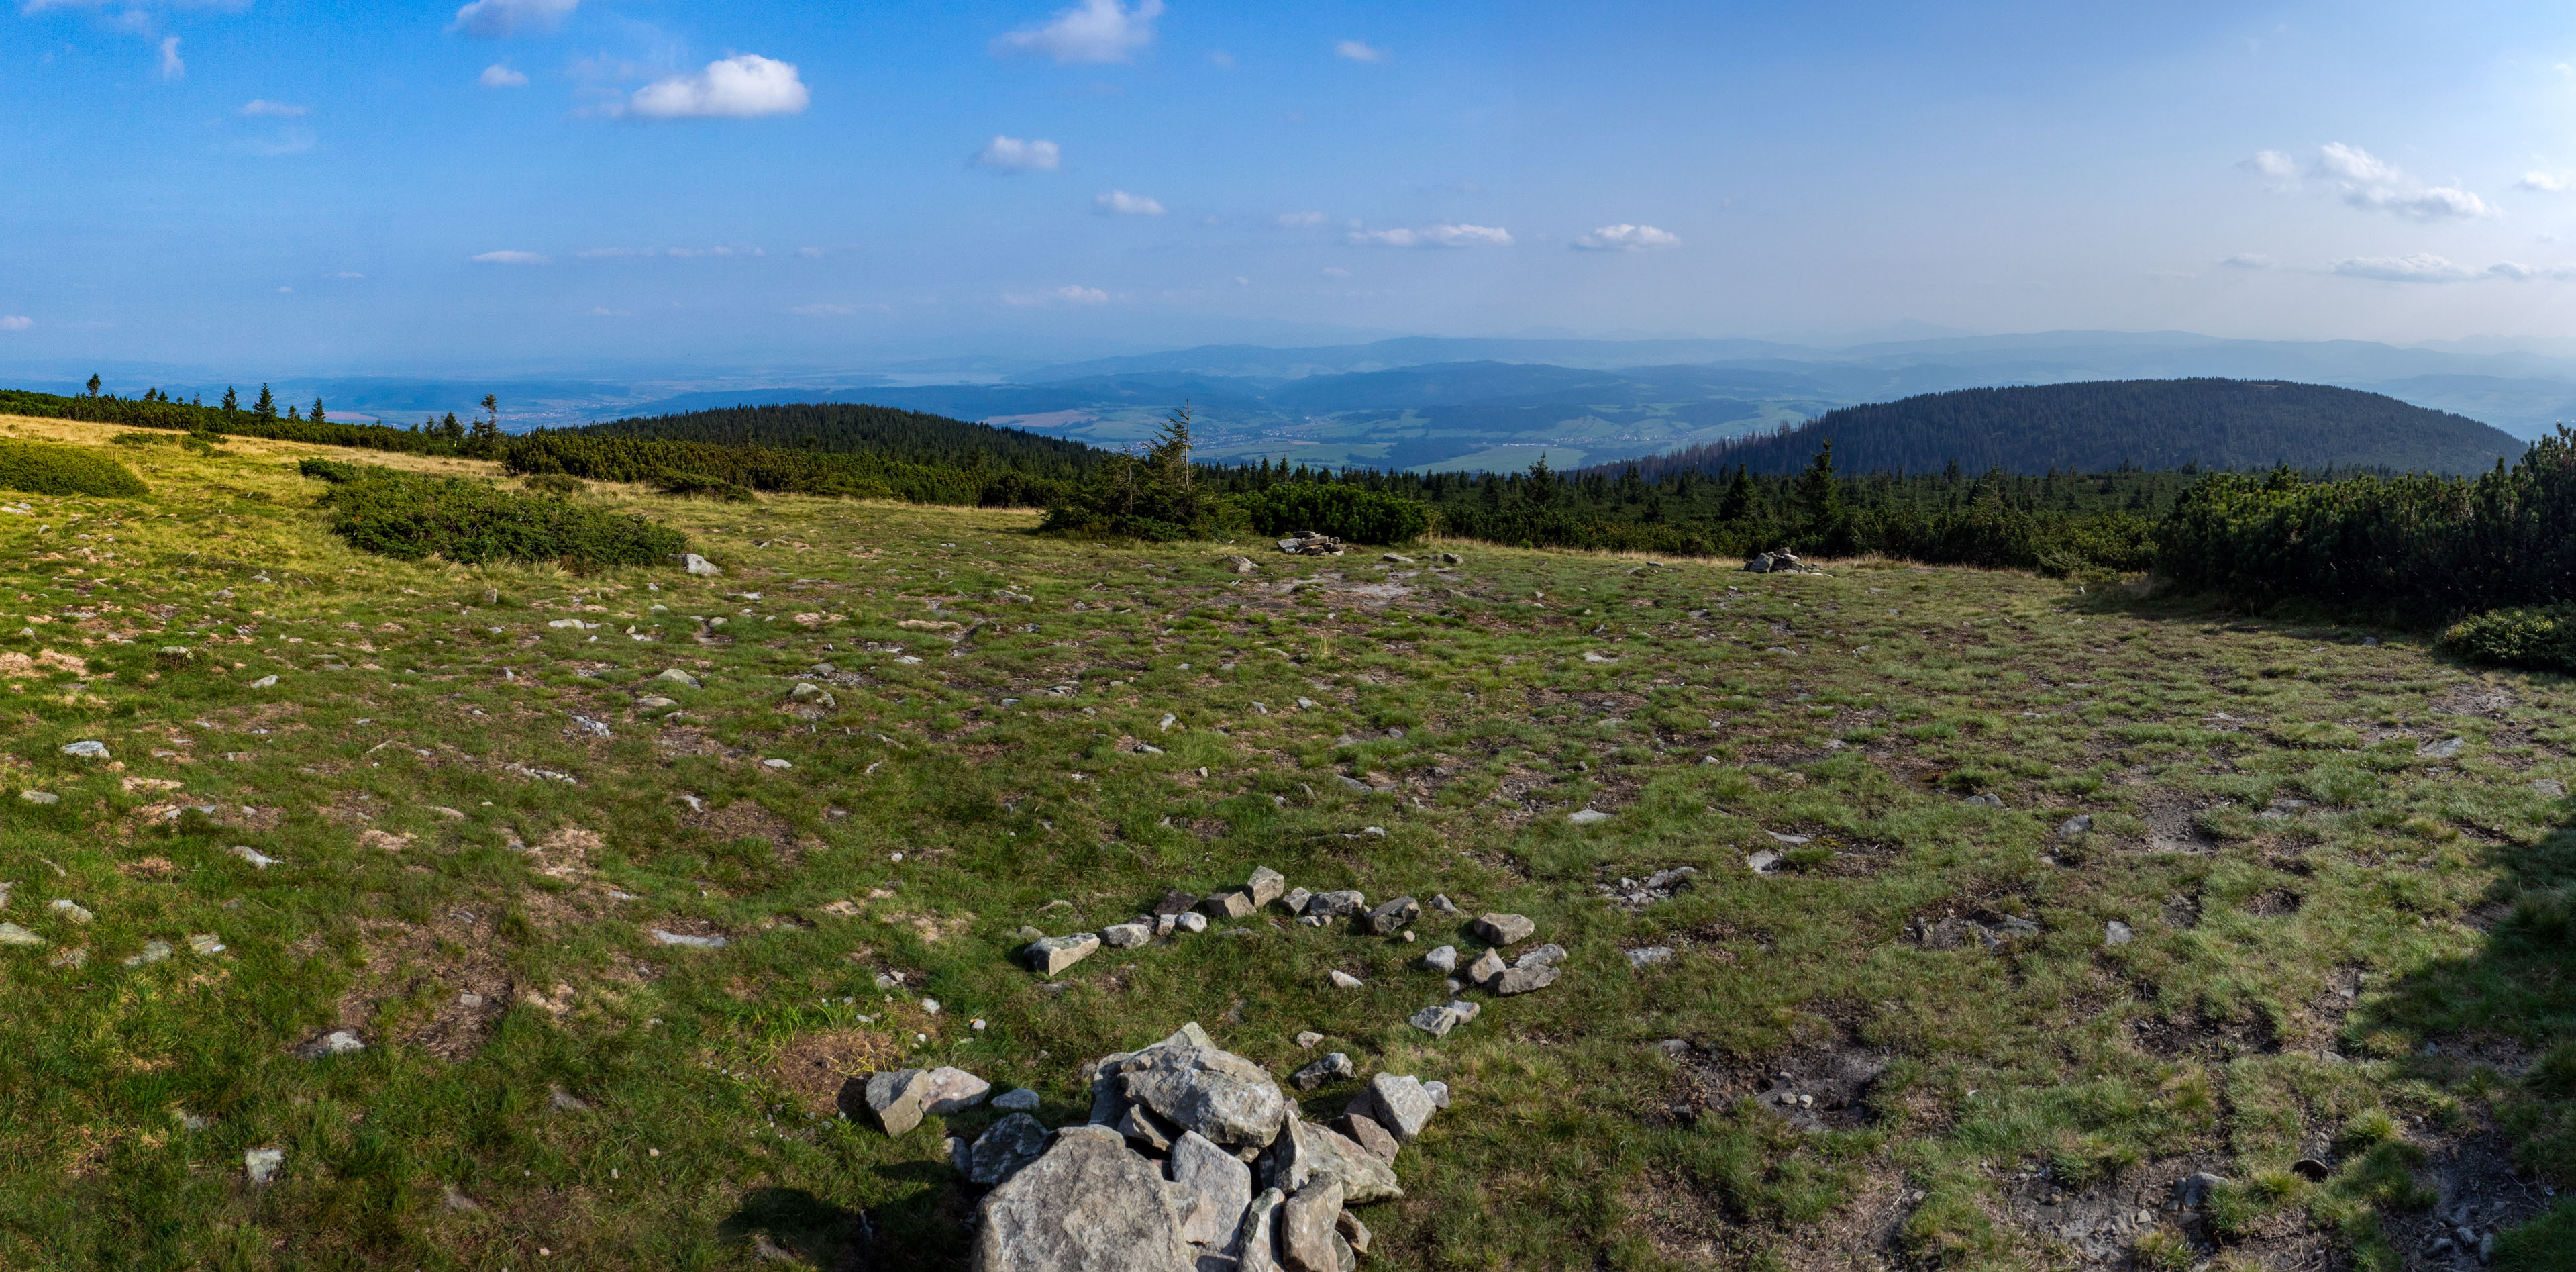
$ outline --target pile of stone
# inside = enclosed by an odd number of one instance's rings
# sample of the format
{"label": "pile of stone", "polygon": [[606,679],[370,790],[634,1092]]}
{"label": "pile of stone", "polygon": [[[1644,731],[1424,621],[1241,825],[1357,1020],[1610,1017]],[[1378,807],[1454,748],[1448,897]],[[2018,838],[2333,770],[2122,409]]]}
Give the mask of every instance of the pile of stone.
{"label": "pile of stone", "polygon": [[[1375,1074],[1330,1126],[1307,1122],[1267,1069],[1219,1048],[1195,1022],[1142,1051],[1109,1055],[1090,1067],[1093,1104],[1087,1123],[1049,1130],[1022,1106],[969,1143],[951,1141],[951,1159],[973,1185],[991,1189],[977,1208],[973,1267],[980,1272],[1351,1272],[1371,1241],[1368,1227],[1349,1207],[1403,1195],[1392,1162],[1449,1100],[1446,1085],[1399,1075]],[[852,1080],[843,1093],[845,1111],[901,1134],[947,1102],[981,1099],[958,1082],[981,1083],[957,1070],[907,1070]],[[1339,1077],[1355,1075],[1344,1056]]]}
{"label": "pile of stone", "polygon": [[1812,572],[1816,568],[1804,562],[1793,553],[1783,550],[1776,552],[1762,553],[1751,559],[1742,567],[1744,571],[1760,573],[1787,572]]}
{"label": "pile of stone", "polygon": [[1290,537],[1277,541],[1280,549],[1285,553],[1293,555],[1326,556],[1342,556],[1345,551],[1345,544],[1339,539],[1310,531],[1299,531]]}

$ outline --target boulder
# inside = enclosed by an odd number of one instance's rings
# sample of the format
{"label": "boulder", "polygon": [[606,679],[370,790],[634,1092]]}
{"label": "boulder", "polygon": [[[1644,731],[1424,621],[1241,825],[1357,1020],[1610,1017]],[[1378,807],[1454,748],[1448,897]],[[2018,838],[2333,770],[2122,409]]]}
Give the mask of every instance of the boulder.
{"label": "boulder", "polygon": [[1030,943],[1023,951],[1023,958],[1032,969],[1044,975],[1054,975],[1079,962],[1098,950],[1103,942],[1096,934],[1077,933],[1068,936],[1044,938]]}
{"label": "boulder", "polygon": [[1222,1247],[1232,1240],[1253,1197],[1251,1172],[1247,1163],[1195,1133],[1186,1133],[1172,1147],[1168,1168],[1181,1218],[1182,1239],[1200,1246]]}
{"label": "boulder", "polygon": [[1047,1129],[1026,1111],[1015,1112],[996,1123],[975,1140],[968,1154],[967,1178],[974,1184],[989,1187],[1002,1183],[1045,1151],[1048,1135]]}
{"label": "boulder", "polygon": [[1354,1141],[1328,1127],[1294,1119],[1269,1152],[1269,1184],[1293,1193],[1321,1179],[1337,1181],[1351,1205],[1402,1196],[1401,1188],[1390,1164]]}
{"label": "boulder", "polygon": [[1279,1208],[1284,1204],[1285,1196],[1278,1188],[1268,1188],[1254,1198],[1245,1211],[1231,1246],[1238,1261],[1238,1272],[1280,1272],[1277,1248],[1277,1222]]}
{"label": "boulder", "polygon": [[1352,1101],[1346,1112],[1372,1118],[1402,1141],[1408,1143],[1417,1138],[1437,1108],[1433,1097],[1415,1076],[1379,1073],[1372,1078],[1368,1088]]}
{"label": "boulder", "polygon": [[1291,1077],[1292,1084],[1302,1091],[1312,1091],[1328,1082],[1350,1079],[1356,1076],[1356,1067],[1345,1053],[1333,1052],[1297,1070]]}
{"label": "boulder", "polygon": [[1478,917],[1470,927],[1475,936],[1493,946],[1508,946],[1529,938],[1535,932],[1535,924],[1528,918],[1515,914],[1486,913]]}
{"label": "boulder", "polygon": [[1408,1018],[1408,1023],[1436,1037],[1442,1037],[1469,1018],[1458,1009],[1471,1004],[1453,1003],[1425,1007]]}
{"label": "boulder", "polygon": [[994,1107],[1008,1111],[1027,1111],[1037,1109],[1043,1100],[1038,1093],[1028,1088],[1017,1088],[1001,1096],[995,1097],[992,1102]]}
{"label": "boulder", "polygon": [[1464,977],[1469,983],[1482,986],[1502,976],[1508,968],[1497,951],[1487,949],[1469,966]]}
{"label": "boulder", "polygon": [[1323,1180],[1291,1194],[1282,1209],[1280,1227],[1281,1264],[1290,1272],[1347,1272],[1334,1246],[1340,1239],[1335,1229],[1344,1204],[1343,1190],[1337,1181]]}
{"label": "boulder", "polygon": [[1100,935],[1103,942],[1110,947],[1124,949],[1143,945],[1150,941],[1155,929],[1142,921],[1106,926]]}
{"label": "boulder", "polygon": [[1173,916],[1191,911],[1200,899],[1194,894],[1174,890],[1168,892],[1150,911],[1156,917]]}
{"label": "boulder", "polygon": [[1355,890],[1335,890],[1311,895],[1304,908],[1306,914],[1329,920],[1360,912],[1366,907],[1364,894]]}
{"label": "boulder", "polygon": [[1360,1114],[1346,1113],[1332,1123],[1331,1128],[1380,1160],[1392,1164],[1401,1147],[1392,1134],[1372,1118]]}
{"label": "boulder", "polygon": [[841,1114],[853,1121],[873,1121],[890,1137],[902,1136],[919,1125],[934,1089],[928,1070],[902,1069],[849,1078],[837,1096]]}
{"label": "boulder", "polygon": [[1252,872],[1243,890],[1249,894],[1256,908],[1268,905],[1283,896],[1287,887],[1285,877],[1278,872],[1266,867],[1256,867]]}
{"label": "boulder", "polygon": [[1457,967],[1458,953],[1454,946],[1445,945],[1435,948],[1424,955],[1421,961],[1425,968],[1447,974],[1454,973]]}
{"label": "boulder", "polygon": [[1290,889],[1279,898],[1279,904],[1290,914],[1303,914],[1311,900],[1313,894],[1305,888],[1299,887]]}
{"label": "boulder", "polygon": [[1207,897],[1199,903],[1198,910],[1213,919],[1234,920],[1250,917],[1257,908],[1248,894],[1240,891],[1230,891]]}
{"label": "boulder", "polygon": [[1394,899],[1368,911],[1360,922],[1360,926],[1371,935],[1388,935],[1400,930],[1412,923],[1420,915],[1421,907],[1415,899],[1408,896]]}
{"label": "boulder", "polygon": [[1515,966],[1492,980],[1486,987],[1498,996],[1511,996],[1531,992],[1551,985],[1560,975],[1562,969],[1556,964],[1549,963],[1532,966]]}
{"label": "boulder", "polygon": [[[1195,1132],[1220,1145],[1257,1147],[1272,1142],[1293,1108],[1271,1075],[1258,1064],[1206,1044],[1171,1039],[1121,1060],[1116,1067],[1116,1093],[1127,1102],[1144,1105],[1177,1128]],[[1108,1075],[1112,1066],[1104,1061],[1101,1072]]]}
{"label": "boulder", "polygon": [[1130,1150],[1115,1132],[1091,1126],[1062,1128],[1044,1154],[1009,1177],[979,1204],[972,1265],[975,1272],[1192,1272],[1194,1257],[1181,1236],[1181,1218],[1157,1164]]}
{"label": "boulder", "polygon": [[960,1068],[943,1066],[928,1071],[922,1110],[925,1114],[944,1116],[963,1111],[983,1102],[991,1089],[990,1083]]}

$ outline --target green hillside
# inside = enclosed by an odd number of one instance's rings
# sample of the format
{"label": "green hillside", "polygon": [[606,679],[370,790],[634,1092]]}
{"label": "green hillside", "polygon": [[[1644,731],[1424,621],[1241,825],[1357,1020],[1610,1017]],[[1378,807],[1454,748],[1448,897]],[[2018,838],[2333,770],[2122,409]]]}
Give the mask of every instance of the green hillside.
{"label": "green hillside", "polygon": [[597,436],[869,455],[894,462],[967,468],[997,467],[1045,477],[1069,477],[1090,469],[1102,453],[1085,443],[898,408],[842,403],[775,404],[750,405],[646,417],[633,417],[587,426],[577,432]]}
{"label": "green hillside", "polygon": [[2421,408],[2378,394],[2315,384],[2196,378],[2072,383],[1958,390],[1834,410],[1802,426],[1677,452],[1640,465],[1649,472],[1748,464],[1757,473],[1795,472],[1830,440],[1839,466],[1848,471],[1926,471],[1954,463],[1968,472],[2106,471],[2122,468],[2368,468],[2459,473],[2481,471],[2520,454],[2525,444],[2492,427],[2455,414]]}

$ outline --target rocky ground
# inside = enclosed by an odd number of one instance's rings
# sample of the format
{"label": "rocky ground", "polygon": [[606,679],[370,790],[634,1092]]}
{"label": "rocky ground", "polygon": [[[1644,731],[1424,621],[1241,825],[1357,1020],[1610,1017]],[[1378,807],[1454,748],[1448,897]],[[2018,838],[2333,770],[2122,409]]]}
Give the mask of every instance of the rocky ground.
{"label": "rocky ground", "polygon": [[[602,489],[587,496],[671,521],[723,574],[398,564],[352,554],[323,532],[290,445],[242,442],[213,457],[136,450],[150,502],[15,497],[0,518],[0,688],[13,703],[0,872],[0,1265],[42,1267],[970,1267],[1029,1162],[1243,1181],[1182,1243],[1221,1257],[1271,1187],[1281,1225],[1372,1267],[2462,1267],[2573,1183],[2516,1146],[2553,1111],[2530,1076],[2572,1010],[2550,941],[2571,733],[2561,681],[2459,669],[2402,633],[2268,620],[2013,574],[1857,562],[1782,573],[1460,544],[1314,558],[1255,543],[1106,547],[1033,538],[1031,514],[772,499],[742,508]],[[1123,1064],[1186,1024],[1278,1086],[1280,1122],[1216,1136],[1126,1092]],[[1346,1206],[1366,1241],[1292,1207],[1278,1136],[1309,1124],[1361,1149],[1402,1191]],[[1346,1121],[1398,1078],[1448,1102],[1408,1134]],[[14,419],[0,433],[102,442],[113,429]],[[866,1097],[876,1074],[917,1109],[898,1135]]]}

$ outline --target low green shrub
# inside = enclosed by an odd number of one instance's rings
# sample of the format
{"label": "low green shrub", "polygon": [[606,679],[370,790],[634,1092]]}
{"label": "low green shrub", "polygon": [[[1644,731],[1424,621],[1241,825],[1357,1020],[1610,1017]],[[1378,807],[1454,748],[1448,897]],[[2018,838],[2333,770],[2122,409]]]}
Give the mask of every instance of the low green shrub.
{"label": "low green shrub", "polygon": [[522,488],[530,493],[558,497],[569,497],[581,494],[588,489],[588,484],[577,477],[558,471],[533,474],[522,480]]}
{"label": "low green shrub", "polygon": [[132,470],[104,453],[89,448],[0,439],[0,488],[43,494],[135,498],[148,496],[148,488]]}
{"label": "low green shrub", "polygon": [[332,511],[331,530],[360,550],[404,560],[419,560],[434,554],[465,564],[496,560],[562,561],[581,566],[655,564],[688,548],[681,532],[631,514],[616,513],[559,499],[517,494],[459,478],[382,473],[340,483],[324,496]]}
{"label": "low green shrub", "polygon": [[1288,483],[1228,497],[1230,502],[1244,510],[1257,533],[1280,536],[1308,530],[1359,543],[1397,544],[1420,538],[1431,530],[1435,520],[1429,505],[1397,495],[1344,484]]}
{"label": "low green shrub", "polygon": [[750,488],[721,478],[690,472],[659,473],[652,480],[656,489],[663,493],[686,497],[704,497],[726,502],[753,502],[756,496]]}
{"label": "low green shrub", "polygon": [[112,444],[133,447],[156,446],[176,446],[182,435],[164,432],[129,431],[116,434],[109,439]]}
{"label": "low green shrub", "polygon": [[2439,643],[2444,650],[2471,661],[2534,670],[2566,672],[2576,671],[2576,605],[2562,604],[2539,607],[2497,608],[2460,621],[2441,632]]}
{"label": "low green shrub", "polygon": [[2576,1199],[2564,1199],[2530,1222],[2499,1235],[2493,1266],[2496,1272],[2576,1272]]}
{"label": "low green shrub", "polygon": [[366,476],[390,474],[392,470],[373,465],[359,465],[317,457],[303,459],[296,468],[300,475],[336,485],[358,480]]}

